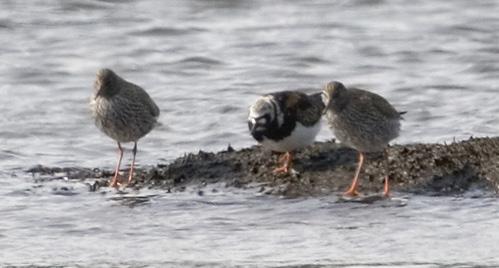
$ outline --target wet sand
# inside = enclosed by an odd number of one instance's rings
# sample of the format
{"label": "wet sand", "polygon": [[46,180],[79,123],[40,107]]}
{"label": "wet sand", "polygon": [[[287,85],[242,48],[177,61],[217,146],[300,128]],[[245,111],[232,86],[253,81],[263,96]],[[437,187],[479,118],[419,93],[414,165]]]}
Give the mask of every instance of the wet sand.
{"label": "wet sand", "polygon": [[[356,167],[357,154],[354,150],[344,147],[340,144],[331,141],[317,143],[297,153],[295,157],[294,168],[300,174],[290,175],[273,175],[272,171],[277,164],[278,154],[267,151],[258,145],[236,151],[229,146],[227,150],[215,153],[207,152],[190,153],[178,158],[170,164],[138,169],[135,178],[135,182],[128,187],[141,188],[146,187],[163,189],[167,191],[182,191],[191,186],[199,189],[198,193],[202,195],[204,186],[215,183],[228,187],[255,188],[263,193],[282,195],[286,197],[315,196],[341,193],[349,186]],[[482,194],[495,194],[499,185],[499,137],[492,138],[475,138],[450,144],[420,144],[394,145],[389,148],[389,174],[393,191],[429,195],[453,195],[475,190]],[[64,168],[37,166],[27,170],[40,180],[66,179],[73,180],[83,180],[89,183],[89,188],[92,192],[106,185],[112,176],[114,171],[78,167]],[[367,194],[382,193],[385,169],[382,155],[373,154],[368,156],[360,179],[360,192]]]}

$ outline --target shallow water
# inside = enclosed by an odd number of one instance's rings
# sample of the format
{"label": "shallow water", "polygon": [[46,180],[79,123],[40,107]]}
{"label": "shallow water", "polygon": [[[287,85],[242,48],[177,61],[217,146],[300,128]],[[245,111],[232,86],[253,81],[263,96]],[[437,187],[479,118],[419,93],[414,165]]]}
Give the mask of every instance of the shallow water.
{"label": "shallow water", "polygon": [[175,265],[192,267],[245,266],[265,267],[313,264],[318,266],[331,265],[346,267],[471,267],[475,265],[489,265],[493,267],[499,264],[496,248],[499,237],[497,231],[499,206],[497,198],[474,198],[403,196],[398,192],[396,200],[377,201],[372,204],[339,202],[335,196],[320,198],[290,199],[261,195],[254,191],[222,190],[222,185],[211,185],[204,189],[202,195],[197,189],[189,189],[185,192],[168,194],[160,191],[146,190],[117,193],[107,189],[98,193],[88,192],[86,184],[60,181],[41,183],[20,179],[13,185],[2,188],[1,193],[7,203],[0,210],[3,224],[0,230],[0,258],[4,263],[19,266],[27,264],[96,267],[160,267]]}
{"label": "shallow water", "polygon": [[[247,107],[262,93],[287,89],[303,89],[310,93],[332,79],[374,90],[387,98],[400,110],[408,111],[398,143],[421,142],[444,142],[499,133],[497,94],[499,62],[497,43],[499,36],[499,4],[495,1],[401,1],[397,0],[287,1],[198,0],[170,1],[149,0],[129,1],[36,0],[32,1],[1,1],[0,6],[0,164],[0,264],[63,266],[228,266],[245,265],[266,266],[324,264],[351,267],[373,266],[388,267],[469,267],[475,265],[499,265],[494,249],[499,240],[495,233],[497,205],[495,199],[408,197],[406,206],[335,203],[335,197],[288,200],[225,189],[199,196],[196,190],[173,194],[144,190],[130,195],[141,196],[140,201],[112,191],[102,194],[88,192],[84,184],[64,181],[39,183],[21,171],[36,164],[63,166],[114,167],[116,144],[95,129],[91,121],[87,104],[96,70],[107,66],[146,89],[161,108],[160,126],[139,143],[139,165],[150,165],[167,162],[184,153],[200,150],[215,151],[225,148],[229,142],[236,149],[254,144],[246,129]],[[323,128],[318,140],[331,139],[329,129]]]}

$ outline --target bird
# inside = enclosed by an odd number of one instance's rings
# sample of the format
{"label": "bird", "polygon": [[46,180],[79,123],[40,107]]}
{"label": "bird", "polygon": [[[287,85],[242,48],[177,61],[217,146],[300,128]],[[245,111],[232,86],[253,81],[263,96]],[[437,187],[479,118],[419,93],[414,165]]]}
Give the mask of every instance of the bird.
{"label": "bird", "polygon": [[133,158],[129,173],[128,184],[132,182],[133,175],[137,150],[137,144],[138,140],[150,132],[156,126],[160,112],[159,108],[144,89],[137,85],[127,81],[108,68],[98,69],[94,86],[94,90],[90,100],[90,107],[92,116],[98,129],[117,142],[119,154],[119,157],[114,174],[109,186],[116,187],[120,184],[119,179],[119,171],[123,155],[123,149],[120,143],[134,142]]}
{"label": "bird", "polygon": [[283,164],[273,170],[273,174],[290,174],[292,171],[293,152],[312,144],[321,127],[321,122],[322,112],[324,108],[321,98],[321,92],[310,95],[297,91],[280,91],[261,96],[256,101],[249,109],[248,126],[252,137],[265,148],[276,152],[283,153],[278,161]]}
{"label": "bird", "polygon": [[[400,130],[402,115],[406,112],[399,112],[383,97],[375,93],[365,90],[354,88],[346,88],[341,82],[335,81],[331,81],[324,86],[322,93],[322,99],[325,107],[324,113],[330,128],[338,141],[343,144],[358,151],[358,165],[350,187],[343,195],[353,197],[360,194],[357,190],[359,183],[359,174],[364,163],[365,153],[374,152],[384,152],[384,158],[388,162],[388,153],[387,149],[389,142],[398,137]],[[389,197],[389,186],[388,175],[385,175],[383,197]],[[388,165],[385,161],[385,169]]]}

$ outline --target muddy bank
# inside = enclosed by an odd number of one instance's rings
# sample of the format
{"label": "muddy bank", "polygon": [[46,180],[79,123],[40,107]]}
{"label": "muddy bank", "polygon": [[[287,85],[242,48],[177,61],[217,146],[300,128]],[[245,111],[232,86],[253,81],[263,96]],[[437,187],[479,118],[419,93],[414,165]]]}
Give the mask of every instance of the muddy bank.
{"label": "muddy bank", "polygon": [[[234,151],[229,145],[227,150],[218,153],[200,152],[187,154],[166,165],[159,165],[152,168],[138,169],[135,177],[136,181],[131,187],[139,188],[146,187],[160,188],[169,191],[182,191],[188,186],[198,187],[202,193],[204,186],[217,182],[228,187],[255,187],[265,193],[282,195],[290,197],[342,193],[349,185],[356,167],[357,155],[355,151],[331,141],[316,143],[312,146],[297,153],[294,168],[300,173],[296,175],[273,175],[272,170],[277,163],[278,155],[264,150],[259,146]],[[392,189],[396,191],[435,195],[454,195],[477,189],[482,193],[495,194],[499,184],[499,137],[494,138],[475,138],[446,145],[442,144],[420,144],[398,145],[390,147],[388,164]],[[63,179],[90,181],[89,190],[95,190],[105,185],[112,175],[112,170],[80,168],[53,168],[41,166],[36,166],[28,170],[39,180]],[[369,155],[361,179],[360,190],[365,193],[382,192],[384,174],[384,164],[382,155]]]}

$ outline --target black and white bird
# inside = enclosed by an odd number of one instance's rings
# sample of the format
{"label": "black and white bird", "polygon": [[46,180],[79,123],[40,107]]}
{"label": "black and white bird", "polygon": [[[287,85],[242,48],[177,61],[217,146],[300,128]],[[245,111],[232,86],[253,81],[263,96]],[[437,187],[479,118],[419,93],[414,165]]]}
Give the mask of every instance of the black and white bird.
{"label": "black and white bird", "polygon": [[321,122],[320,121],[324,105],[321,100],[321,94],[317,93],[312,95],[308,95],[297,91],[282,91],[265,95],[259,98],[249,109],[248,125],[252,136],[256,140],[267,149],[277,152],[285,153],[280,159],[283,165],[273,170],[274,174],[285,173],[289,173],[292,169],[293,152],[297,150],[312,144],[320,129]]}
{"label": "black and white bird", "polygon": [[[359,162],[351,186],[344,194],[348,196],[354,196],[359,195],[357,191],[359,175],[364,162],[364,154],[370,152],[385,152],[385,159],[387,162],[387,153],[386,149],[390,141],[399,136],[401,115],[406,112],[398,112],[386,99],[375,93],[360,89],[352,88],[347,88],[340,82],[334,81],[326,84],[323,90],[322,96],[325,107],[324,112],[330,127],[337,139],[343,144],[358,151],[359,153]],[[384,196],[389,196],[389,190],[388,175],[385,175]],[[388,174],[387,169],[384,174]]]}
{"label": "black and white bird", "polygon": [[123,151],[121,143],[130,142],[134,142],[133,153],[133,158],[128,179],[128,184],[132,181],[135,163],[135,158],[137,150],[137,141],[151,131],[156,125],[160,110],[144,89],[139,86],[125,80],[109,69],[102,69],[98,71],[93,93],[90,102],[90,106],[93,118],[97,127],[108,136],[117,142],[119,153],[119,159],[116,167],[114,176],[109,185],[116,188],[119,184],[118,179],[120,166],[123,155]]}

